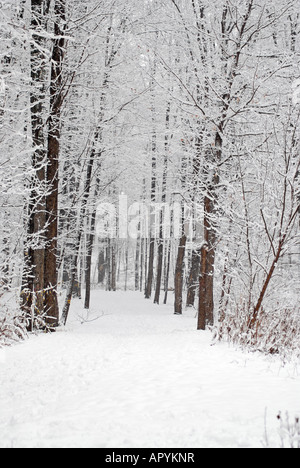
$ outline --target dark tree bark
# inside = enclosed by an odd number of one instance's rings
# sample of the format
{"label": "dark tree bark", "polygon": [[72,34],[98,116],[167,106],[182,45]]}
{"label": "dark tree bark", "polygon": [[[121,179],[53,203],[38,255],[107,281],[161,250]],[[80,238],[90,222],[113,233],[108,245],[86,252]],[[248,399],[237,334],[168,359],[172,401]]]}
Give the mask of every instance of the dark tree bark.
{"label": "dark tree bark", "polygon": [[141,247],[141,240],[140,235],[137,239],[135,253],[135,291],[139,291],[140,285],[140,267]]}
{"label": "dark tree bark", "polygon": [[49,10],[50,0],[31,0],[31,19],[32,39],[30,50],[31,80],[30,102],[33,151],[31,163],[33,174],[30,184],[30,193],[27,217],[27,238],[25,252],[25,262],[22,281],[22,308],[27,317],[29,331],[33,329],[36,316],[44,314],[44,268],[45,250],[44,241],[46,215],[45,196],[45,183],[46,173],[45,168],[47,153],[44,131],[45,92],[47,65],[43,50],[45,46],[45,40],[40,33],[46,29],[46,20]]}
{"label": "dark tree bark", "polygon": [[156,286],[155,293],[154,304],[159,304],[160,302],[160,296],[162,277],[163,259],[164,243],[162,237],[161,237],[159,241],[157,256],[157,267]]}
{"label": "dark tree bark", "polygon": [[87,236],[87,249],[86,260],[85,283],[85,301],[84,308],[88,310],[90,308],[91,286],[91,277],[92,261],[92,257],[95,234],[96,216],[96,211],[94,210],[91,220],[90,232]]}
{"label": "dark tree bark", "polygon": [[175,315],[181,315],[182,313],[183,297],[182,292],[183,294],[183,289],[184,267],[184,263],[185,253],[186,247],[187,237],[183,234],[180,240],[178,251],[176,267],[175,274],[175,305],[174,309]]}
{"label": "dark tree bark", "polygon": [[56,0],[54,7],[54,32],[55,38],[53,42],[50,91],[50,109],[48,123],[48,145],[47,160],[46,181],[47,185],[46,202],[46,224],[45,239],[46,241],[44,271],[44,280],[45,296],[44,300],[45,310],[47,318],[46,321],[49,327],[56,327],[59,323],[59,310],[57,296],[58,270],[57,265],[58,206],[59,164],[60,140],[61,114],[63,99],[63,62],[65,51],[64,29],[66,22],[66,17],[65,0]]}
{"label": "dark tree bark", "polygon": [[165,291],[164,300],[164,305],[166,305],[168,300],[169,280],[170,274],[171,254],[171,242],[169,239],[167,249],[166,248],[165,264],[165,282],[164,287]]}
{"label": "dark tree bark", "polygon": [[[97,208],[96,204],[99,191],[100,180],[98,176],[97,178],[94,199],[95,206],[93,208],[91,219],[90,227],[90,231],[87,236],[87,250],[86,257],[85,280],[85,306],[84,304],[85,309],[90,309],[91,285],[92,263],[92,257],[95,238],[96,223],[97,215]],[[101,167],[101,163],[99,165],[98,171]]]}
{"label": "dark tree bark", "polygon": [[196,296],[196,292],[198,287],[199,280],[200,260],[201,254],[199,250],[194,249],[192,252],[191,266],[190,273],[188,281],[187,304],[186,303],[187,307],[194,307],[195,303]]}
{"label": "dark tree bark", "polygon": [[105,279],[106,271],[106,261],[104,248],[101,248],[103,249],[99,252],[98,259],[98,284],[103,284]]}
{"label": "dark tree bark", "polygon": [[116,249],[115,240],[112,241],[111,250],[111,287],[113,292],[115,292],[117,289],[117,268],[116,253]]}
{"label": "dark tree bark", "polygon": [[[212,177],[212,180],[207,182],[207,194],[204,198],[204,245],[201,251],[201,273],[199,289],[199,303],[198,330],[204,330],[208,326],[214,325],[214,278],[215,268],[216,246],[217,236],[215,218],[217,207],[217,188],[219,184],[219,176],[217,168]],[[216,137],[216,151],[211,153],[211,162],[217,167],[217,161],[221,160],[222,146],[222,135],[218,133]],[[208,171],[205,177],[209,177]]]}

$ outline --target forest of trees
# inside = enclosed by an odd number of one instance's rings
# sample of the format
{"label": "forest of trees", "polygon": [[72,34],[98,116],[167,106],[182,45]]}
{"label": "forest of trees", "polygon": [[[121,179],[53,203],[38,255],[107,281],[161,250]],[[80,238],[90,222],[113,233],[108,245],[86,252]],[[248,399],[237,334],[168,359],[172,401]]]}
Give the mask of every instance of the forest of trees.
{"label": "forest of trees", "polygon": [[300,337],[300,42],[299,0],[11,0],[5,0],[0,3],[0,217],[0,325],[13,321],[12,327],[54,330],[58,325],[67,323],[72,297],[81,295],[86,309],[92,307],[91,289],[101,287],[113,292],[119,289],[140,291],[150,300],[163,305],[174,298],[174,313],[183,314],[187,307],[194,307],[198,315],[198,330],[214,328],[218,337],[250,341],[263,335],[264,345],[275,352],[274,330],[291,343],[291,332]]}

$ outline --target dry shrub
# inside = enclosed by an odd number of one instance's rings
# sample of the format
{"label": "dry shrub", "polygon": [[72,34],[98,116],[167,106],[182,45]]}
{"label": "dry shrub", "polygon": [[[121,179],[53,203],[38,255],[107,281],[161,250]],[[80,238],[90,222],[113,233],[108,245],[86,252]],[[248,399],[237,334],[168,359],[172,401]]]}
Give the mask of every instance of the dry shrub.
{"label": "dry shrub", "polygon": [[10,311],[4,307],[0,312],[0,348],[4,346],[9,346],[13,344],[26,338],[27,334],[26,329],[21,316],[15,311]]}
{"label": "dry shrub", "polygon": [[275,310],[270,312],[261,311],[253,328],[249,326],[250,317],[244,308],[237,307],[234,312],[223,314],[218,331],[219,339],[228,341],[243,347],[262,352],[266,354],[277,354],[285,358],[293,355],[294,356],[300,357],[300,310],[292,309]]}

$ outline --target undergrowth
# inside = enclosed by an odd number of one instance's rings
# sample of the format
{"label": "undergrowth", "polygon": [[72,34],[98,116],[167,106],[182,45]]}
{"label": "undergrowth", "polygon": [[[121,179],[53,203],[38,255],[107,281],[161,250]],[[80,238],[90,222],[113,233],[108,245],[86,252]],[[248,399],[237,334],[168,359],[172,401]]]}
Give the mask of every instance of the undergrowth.
{"label": "undergrowth", "polygon": [[249,327],[249,314],[242,308],[238,308],[234,311],[223,315],[218,327],[217,333],[220,340],[225,340],[241,347],[271,355],[278,355],[285,360],[289,360],[289,358],[294,357],[300,358],[300,310],[292,309],[276,310],[269,312],[261,311],[257,319],[254,327]]}

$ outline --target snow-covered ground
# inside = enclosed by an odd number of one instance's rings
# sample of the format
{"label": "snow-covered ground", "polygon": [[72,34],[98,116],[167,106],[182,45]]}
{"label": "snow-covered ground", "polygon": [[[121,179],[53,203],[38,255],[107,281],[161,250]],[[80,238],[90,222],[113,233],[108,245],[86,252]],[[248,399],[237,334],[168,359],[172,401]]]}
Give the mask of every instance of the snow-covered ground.
{"label": "snow-covered ground", "polygon": [[0,448],[32,447],[37,448],[67,447],[146,448],[259,447],[266,445],[280,446],[278,411],[289,412],[291,419],[300,412],[300,366],[283,366],[279,360],[238,351],[224,343],[211,346],[211,333],[196,331],[195,313],[190,311],[181,317],[172,315],[172,307],[156,306],[139,294],[122,292],[112,293],[97,291],[92,296],[93,308],[88,318],[83,311],[81,301],[74,301],[68,327],[54,334],[38,336],[0,352]]}

